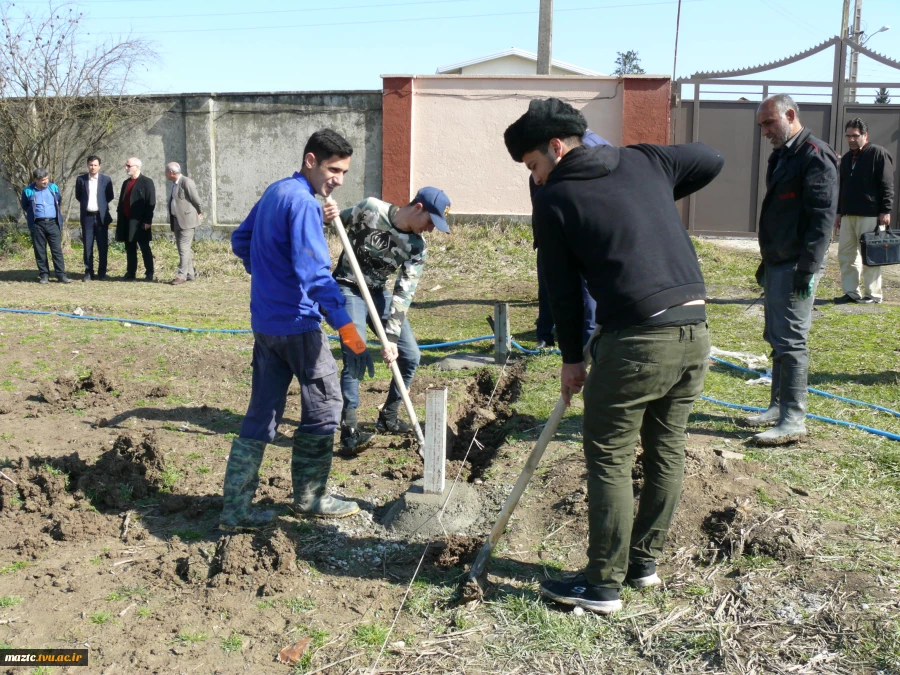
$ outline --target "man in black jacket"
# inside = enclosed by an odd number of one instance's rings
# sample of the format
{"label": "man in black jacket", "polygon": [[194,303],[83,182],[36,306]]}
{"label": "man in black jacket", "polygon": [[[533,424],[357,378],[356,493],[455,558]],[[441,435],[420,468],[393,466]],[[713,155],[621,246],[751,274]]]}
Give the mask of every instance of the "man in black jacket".
{"label": "man in black jacket", "polygon": [[[585,147],[581,141],[587,124],[579,111],[556,99],[532,101],[527,112],[506,130],[505,143],[514,161],[524,162],[539,186],[533,200],[533,222],[540,241],[548,291],[562,356],[561,392],[566,403],[584,387],[584,449],[588,471],[589,531],[588,564],[583,574],[570,581],[544,581],[541,593],[556,601],[603,614],[621,609],[620,592],[624,581],[638,588],[660,584],[655,566],[681,494],[684,469],[685,430],[694,399],[702,392],[710,346],[705,310],[706,289],[696,255],[674,203],[710,183],[725,164],[721,154],[701,144],[674,146]],[[580,287],[582,275],[597,305],[596,318],[599,327],[586,348],[594,365],[587,376],[582,350],[583,307]],[[634,444],[640,434],[643,448],[644,482],[637,515],[633,516],[632,469]]]}
{"label": "man in black jacket", "polygon": [[132,281],[136,278],[137,266],[137,249],[140,245],[147,281],[154,281],[154,260],[150,244],[152,237],[152,222],[156,203],[155,186],[153,180],[141,173],[142,162],[137,158],[130,158],[124,166],[130,177],[124,181],[121,188],[117,209],[117,217],[116,239],[125,243],[127,270],[123,280]]}
{"label": "man in black jacket", "polygon": [[807,343],[816,284],[823,273],[837,206],[837,159],[831,148],[801,125],[797,104],[787,94],[779,94],[764,100],[757,110],[757,120],[762,132],[772,143],[774,150],[769,158],[766,178],[767,192],[762,205],[758,233],[762,261],[756,273],[757,282],[764,288],[765,329],[764,338],[772,347],[773,362],[770,404],[764,413],[747,418],[748,425],[774,427],[754,437],[759,445],[783,445],[804,439],[807,391],[808,350]]}
{"label": "man in black jacket", "polygon": [[[882,147],[868,143],[867,124],[859,118],[855,118],[846,123],[845,134],[850,151],[841,158],[839,199],[836,225],[839,232],[838,258],[840,266],[844,295],[835,299],[835,303],[842,304],[850,302],[869,303],[881,303],[882,299],[881,266],[867,267],[860,257],[859,242],[862,234],[889,227],[893,201],[893,161],[891,155]],[[861,279],[863,293],[859,288]]]}

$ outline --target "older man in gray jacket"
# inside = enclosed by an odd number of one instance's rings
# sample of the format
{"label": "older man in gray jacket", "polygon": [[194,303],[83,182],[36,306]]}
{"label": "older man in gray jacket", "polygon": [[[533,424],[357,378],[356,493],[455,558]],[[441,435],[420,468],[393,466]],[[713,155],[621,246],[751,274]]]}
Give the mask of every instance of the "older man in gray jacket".
{"label": "older man in gray jacket", "polygon": [[193,265],[192,251],[191,247],[195,230],[203,218],[197,189],[193,180],[186,176],[182,175],[180,165],[176,162],[171,162],[166,165],[166,177],[173,185],[170,193],[168,210],[171,229],[174,233],[179,256],[179,264],[176,276],[170,284],[177,285],[194,280],[196,274]]}

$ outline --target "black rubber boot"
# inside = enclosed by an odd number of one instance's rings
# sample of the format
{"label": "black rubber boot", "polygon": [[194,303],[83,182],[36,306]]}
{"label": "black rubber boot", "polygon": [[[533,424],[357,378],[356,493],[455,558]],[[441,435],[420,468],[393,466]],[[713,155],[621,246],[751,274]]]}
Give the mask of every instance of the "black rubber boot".
{"label": "black rubber boot", "polygon": [[763,446],[778,446],[803,441],[806,437],[806,427],[805,423],[807,402],[806,369],[805,368],[785,373],[782,379],[780,414],[778,423],[771,429],[757,435],[753,438],[757,444]]}
{"label": "black rubber boot", "polygon": [[413,427],[409,424],[399,419],[399,408],[402,401],[397,401],[389,404],[385,404],[380,412],[376,424],[376,428],[379,432],[395,434],[405,434],[413,432]]}
{"label": "black rubber boot", "polygon": [[370,432],[362,432],[357,427],[357,418],[356,409],[345,409],[342,414],[341,430],[340,437],[340,452],[342,456],[354,456],[359,454],[369,446],[376,435]]}
{"label": "black rubber boot", "polygon": [[764,427],[775,426],[778,422],[781,416],[780,405],[780,399],[781,377],[780,378],[781,365],[779,361],[773,361],[772,378],[769,408],[764,412],[746,418],[745,423],[748,427]]}

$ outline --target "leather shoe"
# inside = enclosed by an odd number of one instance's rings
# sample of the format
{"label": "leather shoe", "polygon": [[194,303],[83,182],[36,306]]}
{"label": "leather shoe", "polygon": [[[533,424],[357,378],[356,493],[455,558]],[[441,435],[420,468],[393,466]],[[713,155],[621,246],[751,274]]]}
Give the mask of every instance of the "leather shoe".
{"label": "leather shoe", "polygon": [[58,277],[58,282],[60,283],[67,284],[71,283],[71,279],[66,276],[67,275],[63,275]]}
{"label": "leather shoe", "polygon": [[175,285],[180,285],[186,283],[186,279],[181,278],[179,277],[175,277],[170,283],[170,285],[177,286]]}
{"label": "leather shoe", "polygon": [[42,284],[47,284],[49,283],[49,279],[48,275],[40,275],[39,278],[39,283]]}
{"label": "leather shoe", "polygon": [[85,273],[82,279],[83,282],[88,282],[92,280],[92,277],[90,273]]}

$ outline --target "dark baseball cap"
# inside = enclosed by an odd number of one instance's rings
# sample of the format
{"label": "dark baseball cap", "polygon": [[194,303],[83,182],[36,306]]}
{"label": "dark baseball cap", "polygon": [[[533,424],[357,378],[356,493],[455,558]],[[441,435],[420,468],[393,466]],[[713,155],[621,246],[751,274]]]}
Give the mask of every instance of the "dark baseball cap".
{"label": "dark baseball cap", "polygon": [[439,189],[434,187],[425,187],[420,189],[413,200],[414,203],[421,203],[431,216],[431,220],[437,229],[445,233],[449,233],[450,229],[445,217],[449,214],[451,204],[449,199],[445,193]]}

